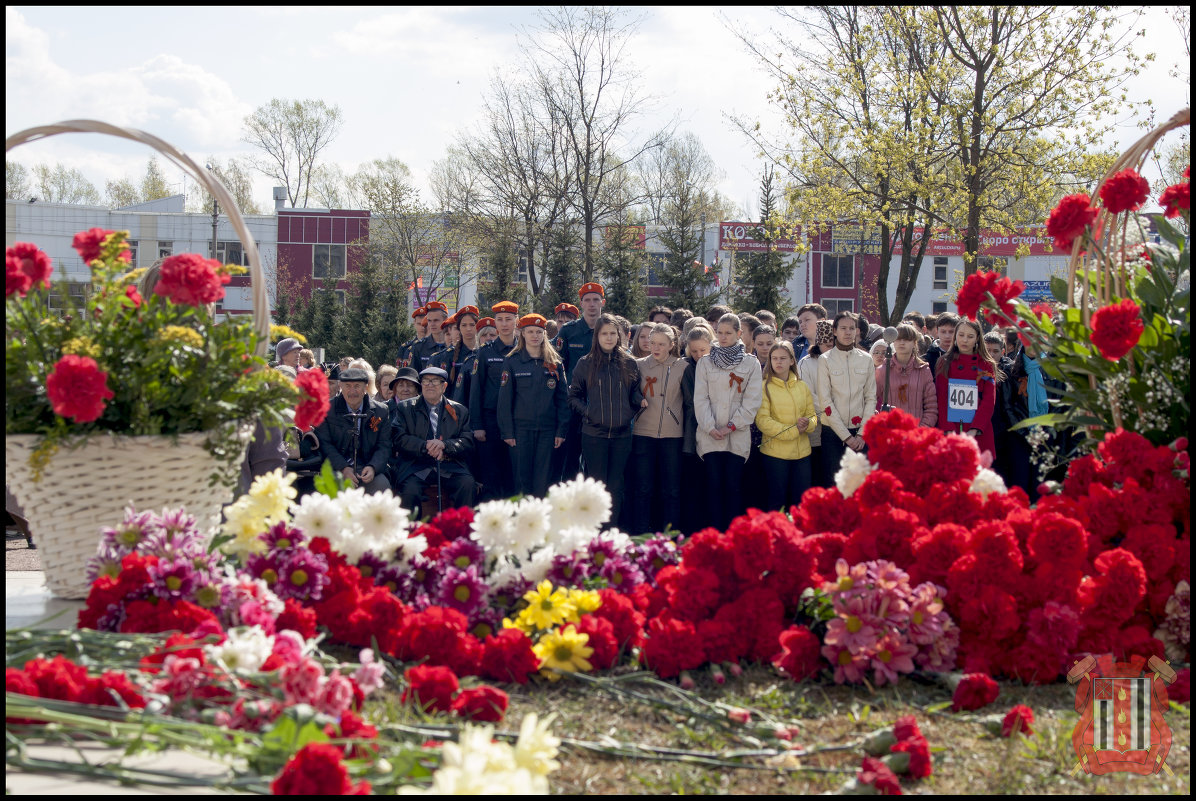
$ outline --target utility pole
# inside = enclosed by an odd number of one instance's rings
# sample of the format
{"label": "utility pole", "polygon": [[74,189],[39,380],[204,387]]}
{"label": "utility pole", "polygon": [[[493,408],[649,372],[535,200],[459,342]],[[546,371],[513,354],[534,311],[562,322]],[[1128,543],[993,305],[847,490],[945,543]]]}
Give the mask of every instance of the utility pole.
{"label": "utility pole", "polygon": [[213,197],[212,206],[212,258],[217,258],[217,246],[218,244],[217,233],[219,209],[217,200]]}

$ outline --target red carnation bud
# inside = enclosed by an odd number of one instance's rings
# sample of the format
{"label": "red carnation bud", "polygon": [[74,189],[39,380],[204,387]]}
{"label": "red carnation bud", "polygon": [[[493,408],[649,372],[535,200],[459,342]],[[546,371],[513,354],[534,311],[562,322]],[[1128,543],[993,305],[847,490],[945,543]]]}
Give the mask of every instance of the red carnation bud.
{"label": "red carnation bud", "polygon": [[1172,443],[1171,448],[1176,451],[1185,451],[1188,447],[1188,438],[1184,437],[1179,437]]}

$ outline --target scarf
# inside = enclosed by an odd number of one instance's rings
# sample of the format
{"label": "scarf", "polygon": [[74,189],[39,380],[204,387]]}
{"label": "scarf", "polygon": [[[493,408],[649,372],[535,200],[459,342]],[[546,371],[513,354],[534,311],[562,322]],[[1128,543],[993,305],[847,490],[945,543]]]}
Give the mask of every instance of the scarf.
{"label": "scarf", "polygon": [[742,342],[738,342],[734,345],[729,347],[722,347],[716,346],[712,347],[709,355],[716,367],[723,370],[729,370],[733,369],[740,364],[745,357],[746,353],[744,346]]}
{"label": "scarf", "polygon": [[1046,414],[1049,410],[1045,385],[1040,365],[1037,360],[1025,356],[1024,360],[1027,376],[1027,402],[1029,414],[1035,416]]}

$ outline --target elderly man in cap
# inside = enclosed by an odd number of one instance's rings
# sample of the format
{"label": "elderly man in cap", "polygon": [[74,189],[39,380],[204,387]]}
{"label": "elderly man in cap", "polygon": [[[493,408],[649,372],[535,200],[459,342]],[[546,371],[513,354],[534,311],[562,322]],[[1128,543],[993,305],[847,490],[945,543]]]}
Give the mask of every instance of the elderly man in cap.
{"label": "elderly man in cap", "polygon": [[419,397],[400,402],[397,407],[393,430],[394,468],[395,481],[404,507],[418,513],[425,488],[432,485],[439,486],[441,507],[473,505],[475,482],[467,466],[474,444],[468,409],[444,396],[449,377],[443,369],[430,367],[420,372],[421,393]]}
{"label": "elderly man in cap", "polygon": [[391,488],[386,473],[391,450],[391,431],[390,414],[385,404],[380,403],[367,396],[368,373],[359,368],[350,368],[339,372],[340,394],[333,400],[327,418],[315,429],[321,450],[332,465],[352,486],[362,486],[370,494]]}
{"label": "elderly man in cap", "polygon": [[292,368],[298,370],[300,354],[302,346],[296,339],[287,337],[281,340],[277,343],[275,353],[276,353],[277,365],[284,365]]}

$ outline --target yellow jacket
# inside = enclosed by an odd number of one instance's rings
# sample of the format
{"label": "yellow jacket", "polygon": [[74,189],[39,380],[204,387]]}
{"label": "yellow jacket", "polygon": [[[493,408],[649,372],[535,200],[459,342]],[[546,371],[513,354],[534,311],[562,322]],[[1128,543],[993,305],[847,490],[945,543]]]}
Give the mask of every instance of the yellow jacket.
{"label": "yellow jacket", "polygon": [[[811,455],[811,446],[808,435],[817,428],[818,422],[813,396],[805,382],[790,374],[787,382],[775,376],[769,379],[763,394],[763,401],[757,413],[755,422],[764,437],[759,452],[771,457],[789,460],[800,459]],[[799,431],[795,424],[800,416],[809,421],[806,431]]]}

